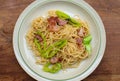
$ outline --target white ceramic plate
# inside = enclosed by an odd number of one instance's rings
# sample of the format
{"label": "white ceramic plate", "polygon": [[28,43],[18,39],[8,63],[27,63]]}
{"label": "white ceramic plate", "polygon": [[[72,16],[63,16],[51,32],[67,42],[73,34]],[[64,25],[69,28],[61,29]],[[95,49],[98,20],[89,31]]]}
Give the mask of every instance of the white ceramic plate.
{"label": "white ceramic plate", "polygon": [[[29,75],[35,79],[40,81],[55,80],[55,81],[60,80],[78,81],[82,80],[92,73],[98,65],[100,62],[103,56],[105,48],[106,42],[106,37],[104,27],[102,22],[100,18],[93,8],[84,1],[82,0],[36,0],[25,9],[20,16],[17,21],[15,27],[13,37],[13,44],[16,58],[21,66]],[[60,10],[65,12],[69,14],[70,16],[79,15],[81,19],[88,22],[90,28],[91,34],[93,38],[91,44],[92,42],[92,50],[91,57],[81,62],[80,66],[78,68],[70,69],[66,70],[68,71],[60,71],[60,72],[55,74],[51,74],[46,72],[43,72],[42,67],[41,65],[37,65],[35,62],[35,59],[32,52],[28,47],[26,44],[26,42],[25,37],[26,33],[31,26],[31,21],[37,17],[42,16],[46,16],[49,9],[50,10],[54,10],[52,9]]]}

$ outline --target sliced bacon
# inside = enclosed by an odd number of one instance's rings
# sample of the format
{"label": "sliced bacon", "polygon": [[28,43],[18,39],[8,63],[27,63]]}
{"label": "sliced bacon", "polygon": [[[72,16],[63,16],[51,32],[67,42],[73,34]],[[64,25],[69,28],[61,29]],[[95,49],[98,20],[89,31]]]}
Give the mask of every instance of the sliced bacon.
{"label": "sliced bacon", "polygon": [[[64,25],[67,24],[67,21],[66,20],[61,19],[57,17],[51,16],[50,18],[47,19],[48,22],[48,27],[50,32],[51,31],[51,32],[55,32],[59,30],[59,28],[58,25],[60,26],[63,26]],[[58,25],[57,24],[58,24]]]}
{"label": "sliced bacon", "polygon": [[46,20],[48,20],[48,25],[49,31],[54,32],[58,31],[59,29],[59,27],[57,25],[57,17],[54,17],[52,16]]}
{"label": "sliced bacon", "polygon": [[55,32],[59,31],[59,29],[57,25],[53,26],[52,25],[48,25],[49,31],[51,32]]}
{"label": "sliced bacon", "polygon": [[59,60],[59,58],[57,57],[52,57],[50,60],[51,63],[53,64],[58,62]]}
{"label": "sliced bacon", "polygon": [[59,57],[58,63],[59,62],[60,62],[64,59],[60,57]]}
{"label": "sliced bacon", "polygon": [[57,23],[56,22],[58,18],[58,17],[51,16],[51,17],[47,19],[49,24],[52,25],[56,25]]}
{"label": "sliced bacon", "polygon": [[37,34],[35,34],[35,39],[36,37],[39,41],[40,42],[44,41],[43,40],[41,36]]}
{"label": "sliced bacon", "polygon": [[67,24],[68,21],[58,18],[57,21],[58,25],[62,26],[66,24]]}
{"label": "sliced bacon", "polygon": [[78,35],[81,37],[84,37],[85,35],[85,30],[82,28],[81,27],[78,31]]}
{"label": "sliced bacon", "polygon": [[76,43],[79,45],[83,44],[82,43],[82,38],[76,38]]}

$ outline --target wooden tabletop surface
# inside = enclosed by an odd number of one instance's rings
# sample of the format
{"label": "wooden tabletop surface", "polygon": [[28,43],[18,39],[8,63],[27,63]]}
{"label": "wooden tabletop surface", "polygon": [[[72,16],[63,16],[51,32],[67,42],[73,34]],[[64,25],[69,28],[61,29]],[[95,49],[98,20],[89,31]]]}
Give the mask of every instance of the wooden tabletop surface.
{"label": "wooden tabletop surface", "polygon": [[[85,79],[82,81],[120,81],[120,0],[84,0],[88,3],[98,12],[101,17],[105,27],[106,32],[107,40],[106,48],[104,56],[100,64],[94,72],[89,76]],[[36,81],[28,75],[20,66],[17,61],[14,54],[12,42],[12,38],[13,34],[14,26],[20,14],[28,5],[34,1],[35,0],[0,0],[0,81]]]}

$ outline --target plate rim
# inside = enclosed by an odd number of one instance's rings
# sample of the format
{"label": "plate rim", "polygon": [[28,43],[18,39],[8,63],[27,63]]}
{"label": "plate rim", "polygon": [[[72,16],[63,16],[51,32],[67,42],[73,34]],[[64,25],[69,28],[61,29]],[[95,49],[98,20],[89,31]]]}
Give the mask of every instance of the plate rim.
{"label": "plate rim", "polygon": [[[45,3],[53,1],[59,1],[57,0],[53,0],[49,1],[45,0],[37,1],[37,0],[33,2],[32,2],[22,13],[19,17],[17,21],[14,29],[13,38],[13,46],[16,58],[17,58],[17,60],[22,68],[24,69],[26,73],[27,73],[32,77],[37,80],[40,80],[40,78],[37,76],[37,77],[32,73],[30,69],[29,70],[27,65],[26,67],[25,60],[23,63],[21,59],[20,61],[20,56],[21,58],[22,60],[21,54],[18,55],[17,53],[19,52],[15,50],[19,50],[19,46],[17,49],[16,46],[18,45],[16,39],[15,40],[16,36],[17,31],[16,33],[17,30],[17,27],[21,27],[17,25],[20,25],[21,24],[23,19],[25,19],[21,16],[23,15],[27,15],[27,13],[31,11],[31,8],[37,6],[38,4],[42,4],[43,2],[47,2]],[[95,10],[88,4],[84,1],[82,0],[81,0],[82,4],[83,2],[85,6],[92,10],[100,22],[102,26],[103,30],[102,28],[102,32],[104,35],[105,40],[104,38],[104,44],[102,48],[101,49],[101,45],[100,43],[100,48],[102,51],[102,52],[97,54],[96,57],[93,62],[90,66],[90,67],[88,67],[90,70],[90,71],[86,76],[82,76],[84,77],[79,80],[81,80],[85,78],[91,74],[96,68],[100,62],[104,54],[106,43],[106,36],[104,26],[99,16]],[[82,74],[80,74],[76,76],[68,79],[62,79],[64,80],[68,80],[76,78],[77,78]],[[41,75],[39,76],[43,79],[41,79],[42,80],[45,78],[46,81],[46,79],[51,80],[58,80],[56,79],[50,79],[45,77],[42,77]],[[77,4],[76,2],[71,0],[72,1],[64,0],[60,0],[62,1],[71,2]],[[95,64],[94,69],[90,69],[93,64],[94,66]],[[99,60],[97,63],[96,60],[98,58],[99,55]],[[102,54],[100,58],[99,54]],[[100,33],[100,37],[101,39],[101,35]],[[80,5],[79,3],[78,6]],[[21,22],[20,24],[18,23]],[[19,36],[19,33],[18,34]],[[88,72],[88,69],[87,70]]]}

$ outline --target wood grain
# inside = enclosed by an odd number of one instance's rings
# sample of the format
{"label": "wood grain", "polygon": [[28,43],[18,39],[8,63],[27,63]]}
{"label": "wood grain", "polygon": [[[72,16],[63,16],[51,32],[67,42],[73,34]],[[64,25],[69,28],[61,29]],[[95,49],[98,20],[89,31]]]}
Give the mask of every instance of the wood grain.
{"label": "wood grain", "polygon": [[[103,58],[100,64],[97,68],[90,76],[83,80],[84,81],[120,81],[120,0],[84,0],[88,3],[96,10],[101,17],[105,26],[107,38],[107,44],[105,53]],[[0,0],[0,81],[35,81],[35,80],[25,73],[18,63],[16,59],[13,51],[12,40],[14,26],[16,22],[16,21],[20,14],[28,5],[34,1],[35,0]]]}

